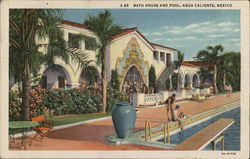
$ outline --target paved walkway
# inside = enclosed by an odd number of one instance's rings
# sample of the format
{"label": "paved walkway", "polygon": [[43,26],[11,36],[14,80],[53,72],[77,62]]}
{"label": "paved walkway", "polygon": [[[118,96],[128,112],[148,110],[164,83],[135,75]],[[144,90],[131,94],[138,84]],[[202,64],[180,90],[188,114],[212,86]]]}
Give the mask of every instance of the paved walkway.
{"label": "paved walkway", "polygon": [[[44,138],[42,142],[33,141],[32,146],[27,146],[27,150],[158,150],[160,149],[143,146],[135,145],[126,145],[112,146],[107,144],[105,140],[105,136],[111,135],[115,133],[111,118],[106,120],[100,121],[68,128],[63,129],[50,132],[48,136]],[[185,101],[178,104],[181,105],[180,111],[182,111],[186,114],[191,115],[197,114],[223,105],[231,102],[240,100],[240,93],[234,93],[230,97],[224,96],[226,95],[213,97],[207,100],[202,103],[191,101]],[[146,120],[150,120],[152,127],[166,122],[166,107],[159,107],[157,108],[136,108],[139,110],[134,131],[139,131],[144,130],[145,122]]]}

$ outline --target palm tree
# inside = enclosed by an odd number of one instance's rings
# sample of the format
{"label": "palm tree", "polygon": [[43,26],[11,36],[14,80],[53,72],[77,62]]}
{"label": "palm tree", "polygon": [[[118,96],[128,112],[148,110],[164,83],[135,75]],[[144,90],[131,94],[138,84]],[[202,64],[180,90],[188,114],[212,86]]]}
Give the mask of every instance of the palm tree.
{"label": "palm tree", "polygon": [[121,31],[121,28],[117,25],[113,24],[113,20],[111,16],[111,14],[107,9],[105,12],[101,12],[96,16],[90,16],[90,14],[84,22],[84,25],[89,29],[93,31],[97,36],[99,40],[100,46],[99,52],[97,55],[97,63],[101,64],[101,69],[102,85],[103,101],[103,105],[102,112],[105,112],[107,103],[106,104],[107,88],[107,82],[106,63],[106,47],[109,43],[110,42],[112,37]]}
{"label": "palm tree", "polygon": [[[219,68],[218,75],[218,82],[223,83],[223,88],[225,88],[226,83],[229,83],[235,87],[240,81],[239,82],[240,72],[240,58],[239,53],[232,52],[228,52],[223,54],[222,54],[219,59],[219,62],[220,64],[218,68]],[[220,81],[221,79],[222,81],[222,82]]]}
{"label": "palm tree", "polygon": [[95,82],[97,82],[98,78],[98,72],[96,68],[97,67],[92,66],[88,66],[84,68],[81,74],[88,83],[90,85],[94,83]]}
{"label": "palm tree", "polygon": [[213,79],[214,89],[215,95],[218,91],[217,86],[216,80],[217,82],[217,67],[219,64],[219,56],[223,53],[224,49],[222,45],[218,44],[220,45],[213,46],[215,47],[211,46],[207,46],[206,49],[207,50],[202,50],[197,53],[196,60],[202,60],[200,61],[210,62],[215,64],[213,70]]}
{"label": "palm tree", "polygon": [[[31,76],[36,74],[39,71],[42,64],[49,65],[53,64],[55,56],[59,57],[67,63],[69,62],[69,58],[72,54],[73,60],[79,61],[79,66],[83,67],[89,63],[86,61],[87,55],[82,53],[75,49],[67,48],[67,45],[63,38],[63,34],[59,27],[59,18],[62,14],[61,10],[41,9],[10,9],[9,26],[10,30],[9,35],[9,57],[10,75],[14,76],[17,82],[22,81],[22,112],[23,120],[30,120],[30,115],[29,104],[31,84]],[[35,39],[43,39],[49,37],[49,44],[37,44]],[[47,52],[45,55],[43,52],[39,51],[42,46]]]}
{"label": "palm tree", "polygon": [[209,75],[210,69],[206,67],[202,66],[201,65],[199,72],[198,71],[201,81],[204,82],[205,80]]}

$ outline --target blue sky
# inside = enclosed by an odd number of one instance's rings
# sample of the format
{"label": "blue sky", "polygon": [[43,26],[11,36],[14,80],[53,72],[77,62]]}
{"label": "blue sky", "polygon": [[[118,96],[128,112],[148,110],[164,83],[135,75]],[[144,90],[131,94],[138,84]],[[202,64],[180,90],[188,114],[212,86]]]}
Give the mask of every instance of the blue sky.
{"label": "blue sky", "polygon": [[[177,49],[185,53],[185,60],[192,60],[199,50],[203,49],[207,46],[221,44],[224,46],[225,51],[240,51],[240,10],[184,10],[150,9],[110,9],[112,15],[114,19],[114,23],[120,25],[124,28],[137,27],[139,30],[149,41]],[[88,15],[96,15],[103,9],[66,9],[64,12],[63,19],[72,21],[82,23]]]}

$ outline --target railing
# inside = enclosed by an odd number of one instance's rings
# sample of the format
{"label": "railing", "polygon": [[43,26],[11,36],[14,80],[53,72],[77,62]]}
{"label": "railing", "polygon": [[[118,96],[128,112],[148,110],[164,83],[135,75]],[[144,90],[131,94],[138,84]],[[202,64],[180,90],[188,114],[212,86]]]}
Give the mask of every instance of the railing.
{"label": "railing", "polygon": [[[168,123],[165,123],[163,129],[164,133],[163,131],[164,135],[164,143],[166,144],[168,140],[168,143],[170,143],[170,127]],[[145,141],[148,141],[148,137],[149,138],[151,142],[152,138],[151,125],[149,121],[146,121],[145,126]],[[162,128],[161,131],[162,133]]]}
{"label": "railing", "polygon": [[186,96],[192,96],[192,93],[193,95],[196,91],[193,89],[194,90],[190,90],[186,91]]}
{"label": "railing", "polygon": [[173,94],[177,95],[176,96],[176,99],[179,100],[189,99],[193,97],[191,96],[194,94],[203,94],[204,96],[211,93],[209,88],[204,88],[206,89],[200,89],[186,90],[170,91],[172,92],[166,91],[161,91],[160,93],[150,94],[137,93],[133,94],[133,106],[156,106],[160,103],[163,103],[167,98]]}
{"label": "railing", "polygon": [[179,91],[175,91],[169,92],[169,96],[172,96],[170,95],[175,94],[177,98],[178,97],[182,96],[182,91],[180,89]]}
{"label": "railing", "polygon": [[[149,140],[148,139],[148,135],[149,137],[151,142],[152,136],[151,129],[151,125],[149,121],[146,121],[145,126],[145,141]],[[150,133],[147,133],[147,129],[148,131]]]}
{"label": "railing", "polygon": [[167,67],[165,69],[161,74],[157,80],[156,83],[156,87],[157,85],[158,90],[165,90],[165,82],[169,77],[174,70],[175,68],[175,62],[172,62],[171,65],[170,65]]}
{"label": "railing", "polygon": [[158,102],[163,100],[163,95],[159,93],[155,94],[144,94],[144,103],[158,103]]}
{"label": "railing", "polygon": [[164,126],[164,142],[165,144],[168,137],[168,143],[170,143],[170,128],[168,123],[165,123]]}
{"label": "railing", "polygon": [[216,148],[217,143],[221,141],[222,143],[222,145],[221,150],[224,151],[224,140],[225,140],[224,136],[222,136],[220,137],[212,142],[214,142],[214,146],[213,149],[215,152]]}

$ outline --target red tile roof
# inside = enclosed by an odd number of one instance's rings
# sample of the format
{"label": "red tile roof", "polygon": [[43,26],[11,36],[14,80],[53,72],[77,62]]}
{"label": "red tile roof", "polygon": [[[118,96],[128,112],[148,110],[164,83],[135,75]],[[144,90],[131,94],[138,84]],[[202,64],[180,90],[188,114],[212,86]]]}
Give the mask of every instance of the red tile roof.
{"label": "red tile roof", "polygon": [[[176,50],[177,52],[177,50],[172,48],[157,44],[153,43],[148,41],[146,37],[135,27],[134,28],[130,28],[124,29],[119,33],[112,37],[112,40],[116,39],[123,36],[133,32],[137,32],[151,47],[156,48],[153,46],[158,46],[163,47],[169,49]],[[78,23],[66,20],[61,20],[60,23],[63,24],[72,26],[80,28],[87,29],[87,27],[85,25]]]}
{"label": "red tile roof", "polygon": [[208,67],[212,67],[216,64],[215,63],[202,61],[185,61],[181,64],[185,66],[198,67],[203,66]]}
{"label": "red tile roof", "polygon": [[80,28],[86,29],[88,28],[84,25],[79,23],[76,23],[71,21],[65,20],[61,20],[60,23],[63,24],[72,26]]}
{"label": "red tile roof", "polygon": [[177,51],[176,49],[169,47],[164,46],[159,44],[153,43],[152,42],[150,43],[154,46],[157,46],[169,49]]}
{"label": "red tile roof", "polygon": [[123,36],[133,32],[138,30],[136,29],[138,28],[126,28],[128,29],[124,29],[119,33],[112,37],[112,40],[116,39]]}
{"label": "red tile roof", "polygon": [[150,43],[145,36],[135,27],[136,28],[130,28],[124,29],[119,33],[112,37],[112,40],[116,39],[123,36],[133,32],[137,32],[146,42],[147,40],[147,42],[150,46],[154,48],[152,44],[151,45],[151,41]]}
{"label": "red tile roof", "polygon": [[189,63],[184,62],[180,65],[186,66],[193,67],[199,67],[199,66]]}

